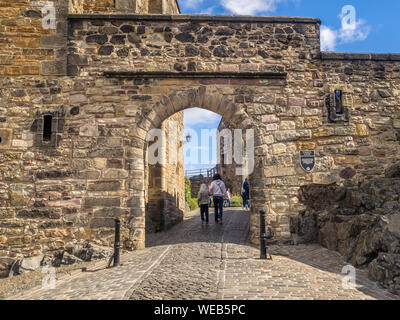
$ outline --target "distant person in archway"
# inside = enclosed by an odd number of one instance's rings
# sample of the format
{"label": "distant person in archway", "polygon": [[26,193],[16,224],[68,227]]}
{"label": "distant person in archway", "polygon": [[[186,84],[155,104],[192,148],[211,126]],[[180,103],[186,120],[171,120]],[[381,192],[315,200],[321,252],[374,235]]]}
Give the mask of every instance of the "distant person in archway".
{"label": "distant person in archway", "polygon": [[224,201],[224,207],[231,207],[231,192],[229,187],[226,192],[226,197]]}
{"label": "distant person in archway", "polygon": [[222,223],[223,213],[223,207],[224,199],[226,196],[226,187],[219,174],[215,174],[213,178],[213,180],[210,187],[210,192],[213,196],[213,199],[215,211],[215,222],[220,224]]}
{"label": "distant person in archway", "polygon": [[209,203],[209,207],[213,206],[212,205],[212,200],[213,202],[212,196],[210,192],[210,185],[208,185],[208,189],[209,197],[208,199]]}
{"label": "distant person in archway", "polygon": [[201,186],[198,195],[198,203],[200,207],[201,218],[202,222],[208,224],[209,222],[209,193],[208,188],[206,184],[201,184]]}
{"label": "distant person in archway", "polygon": [[249,210],[250,206],[250,199],[249,186],[249,182],[247,177],[242,184],[241,193],[243,201],[243,209]]}

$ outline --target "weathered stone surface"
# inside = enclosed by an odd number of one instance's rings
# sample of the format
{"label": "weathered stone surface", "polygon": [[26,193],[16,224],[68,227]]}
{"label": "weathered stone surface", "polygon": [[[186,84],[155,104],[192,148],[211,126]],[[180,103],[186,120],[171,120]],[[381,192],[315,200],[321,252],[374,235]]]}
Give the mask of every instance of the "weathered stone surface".
{"label": "weathered stone surface", "polygon": [[192,37],[194,36],[188,33],[181,33],[176,35],[176,39],[180,41],[181,42],[188,43],[186,42],[193,43],[195,41],[194,37]]}
{"label": "weathered stone surface", "polygon": [[385,177],[388,178],[400,178],[400,162],[393,165],[386,169],[385,173]]}
{"label": "weathered stone surface", "polygon": [[98,53],[99,55],[108,56],[114,51],[114,48],[115,47],[107,45],[109,46],[101,46],[98,51]]}
{"label": "weathered stone surface", "polygon": [[71,246],[67,247],[66,251],[67,253],[76,257],[81,261],[86,261],[84,262],[102,259],[106,258],[112,255],[112,250],[108,248],[101,247],[97,245],[90,243],[83,243],[85,244],[80,244],[73,246]]}
{"label": "weathered stone surface", "polygon": [[98,182],[90,183],[88,186],[88,190],[93,191],[115,191],[120,190],[121,186],[121,183],[118,181],[96,181]]}
{"label": "weathered stone surface", "polygon": [[84,205],[87,207],[119,207],[120,205],[120,198],[112,197],[111,198],[107,197],[88,197],[84,199]]}
{"label": "weathered stone surface", "polygon": [[75,264],[81,262],[82,262],[82,260],[72,255],[67,252],[64,252],[61,262],[61,265],[70,265]]}
{"label": "weathered stone surface", "polygon": [[396,178],[386,179],[381,178],[361,183],[358,188],[346,188],[335,185],[325,186],[315,185],[301,188],[299,200],[306,205],[307,209],[298,216],[291,219],[291,232],[296,243],[318,242],[329,249],[339,251],[351,263],[357,267],[368,266],[370,277],[393,292],[398,293],[400,288],[396,282],[399,270],[396,264],[400,256],[400,200],[399,196],[400,184],[400,179]]}
{"label": "weathered stone surface", "polygon": [[17,217],[19,218],[28,219],[59,219],[61,216],[60,211],[59,209],[51,208],[36,208],[34,209],[22,210],[17,213]]}
{"label": "weathered stone surface", "polygon": [[18,272],[19,274],[37,270],[38,269],[40,268],[44,255],[41,255],[37,256],[28,258],[24,258],[20,264]]}
{"label": "weathered stone surface", "polygon": [[86,38],[86,42],[89,43],[96,43],[101,45],[105,44],[108,40],[108,36],[105,34],[101,35],[91,35]]}
{"label": "weathered stone surface", "polygon": [[[12,272],[12,268],[16,266],[16,264],[17,260],[12,258],[6,257],[0,257],[0,279],[9,277],[10,273],[11,270]],[[15,269],[13,269],[13,273],[16,274]]]}
{"label": "weathered stone surface", "polygon": [[400,280],[399,282],[400,274],[400,254],[379,253],[378,257],[368,265],[369,276],[371,280],[377,281],[385,287],[389,289],[394,294],[400,295]]}

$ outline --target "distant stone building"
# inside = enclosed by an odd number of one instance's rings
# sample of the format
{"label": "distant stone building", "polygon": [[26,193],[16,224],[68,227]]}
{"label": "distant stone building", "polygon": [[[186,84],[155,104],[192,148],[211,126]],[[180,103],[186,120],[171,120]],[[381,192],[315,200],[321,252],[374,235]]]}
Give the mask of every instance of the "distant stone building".
{"label": "distant stone building", "polygon": [[[184,209],[183,166],[148,166],[146,134],[152,129],[164,127],[171,117],[182,123],[181,111],[190,107],[204,108],[222,115],[232,128],[255,130],[255,167],[250,177],[252,209],[250,227],[251,241],[258,242],[259,210],[267,210],[267,225],[274,230],[276,239],[291,239],[289,219],[307,208],[299,199],[299,188],[312,184],[357,186],[360,181],[381,176],[389,165],[400,158],[400,113],[399,106],[400,84],[400,54],[362,54],[328,53],[320,51],[320,20],[311,18],[180,15],[176,1],[86,0],[54,1],[56,12],[56,29],[44,29],[41,8],[36,1],[0,1],[0,256],[35,255],[43,251],[57,249],[69,243],[88,239],[111,245],[115,217],[122,218],[124,247],[130,249],[144,248],[146,224],[153,231],[181,221]],[[315,166],[306,170],[301,167],[300,151],[312,151],[315,155]]]}
{"label": "distant stone building", "polygon": [[[227,145],[228,141],[221,136],[219,144],[219,160],[217,165],[217,169],[218,173],[222,176],[223,180],[226,185],[226,187],[230,189],[232,195],[241,195],[241,187],[243,182],[245,178],[243,175],[239,175],[236,170],[238,166],[236,165],[236,161],[232,154],[232,162],[227,155],[227,153],[233,154],[233,148],[231,144]],[[222,118],[218,127],[218,132],[223,132],[223,130],[232,130],[232,128],[228,121]]]}

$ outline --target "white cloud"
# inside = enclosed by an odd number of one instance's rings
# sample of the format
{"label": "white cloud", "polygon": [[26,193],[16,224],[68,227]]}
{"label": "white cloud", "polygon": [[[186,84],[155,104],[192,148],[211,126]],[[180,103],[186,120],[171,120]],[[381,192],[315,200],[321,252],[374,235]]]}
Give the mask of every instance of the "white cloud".
{"label": "white cloud", "polygon": [[321,25],[321,50],[324,51],[331,51],[335,50],[336,46],[337,38],[337,31],[333,30],[325,25]]}
{"label": "white cloud", "polygon": [[341,28],[339,30],[335,30],[325,25],[321,25],[321,51],[334,51],[337,45],[341,44],[354,43],[352,42],[362,41],[366,40],[369,35],[371,28],[365,21],[360,19],[351,25],[343,23]]}
{"label": "white cloud", "polygon": [[283,0],[224,0],[220,0],[222,6],[234,14],[245,15],[253,15],[259,12],[271,12],[275,10],[278,3]]}
{"label": "white cloud", "polygon": [[191,109],[186,109],[184,112],[184,120],[185,126],[204,124],[209,124],[212,122],[216,122],[220,121],[221,117],[221,116],[215,113],[205,109],[197,108],[189,108]]}
{"label": "white cloud", "polygon": [[365,40],[368,36],[370,32],[371,28],[370,26],[366,25],[365,21],[360,19],[361,20],[356,21],[354,25],[348,25],[343,23],[338,35],[339,38],[342,43],[348,43]]}
{"label": "white cloud", "polygon": [[195,9],[199,7],[200,5],[204,0],[184,0],[183,2],[184,6],[186,6],[188,8]]}
{"label": "white cloud", "polygon": [[216,8],[214,7],[211,7],[207,8],[201,11],[200,14],[212,14],[214,9]]}

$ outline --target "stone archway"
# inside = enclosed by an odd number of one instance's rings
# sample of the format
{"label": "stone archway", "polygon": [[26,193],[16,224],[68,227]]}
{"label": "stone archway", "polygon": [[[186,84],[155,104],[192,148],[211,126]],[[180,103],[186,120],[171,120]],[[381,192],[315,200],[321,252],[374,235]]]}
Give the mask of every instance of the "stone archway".
{"label": "stone archway", "polygon": [[[189,108],[202,108],[216,113],[224,117],[235,128],[244,130],[249,129],[254,129],[255,133],[255,141],[261,140],[257,137],[257,128],[256,121],[249,116],[244,108],[238,104],[234,102],[234,95],[228,96],[221,93],[217,87],[212,87],[200,86],[196,88],[190,88],[174,92],[168,95],[161,95],[158,102],[148,108],[143,110],[138,122],[136,128],[132,129],[132,138],[130,151],[127,155],[126,161],[131,164],[128,182],[130,192],[127,207],[131,207],[131,216],[129,224],[130,230],[130,240],[135,248],[145,248],[145,233],[146,221],[145,198],[146,181],[145,177],[147,145],[146,137],[149,130],[159,128],[164,121],[175,114]],[[250,227],[251,239],[255,239],[258,228],[259,219],[256,213],[258,209],[265,208],[265,201],[255,196],[255,193],[251,192],[253,202],[250,220]],[[254,170],[250,177],[262,177],[262,164],[256,160]]]}

